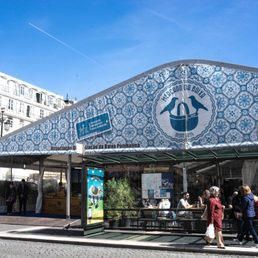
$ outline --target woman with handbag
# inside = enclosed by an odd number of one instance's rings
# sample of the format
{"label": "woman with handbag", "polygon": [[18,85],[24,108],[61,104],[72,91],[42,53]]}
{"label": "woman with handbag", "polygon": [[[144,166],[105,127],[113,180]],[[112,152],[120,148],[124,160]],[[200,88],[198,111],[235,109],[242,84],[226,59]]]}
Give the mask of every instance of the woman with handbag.
{"label": "woman with handbag", "polygon": [[[223,249],[225,249],[223,237],[222,232],[222,223],[224,211],[224,207],[221,203],[220,199],[219,198],[220,190],[217,186],[212,186],[210,189],[210,198],[208,203],[207,212],[207,226],[208,224],[207,230],[209,233],[214,226],[214,229],[217,243],[217,247]],[[206,238],[206,242],[210,239]]]}

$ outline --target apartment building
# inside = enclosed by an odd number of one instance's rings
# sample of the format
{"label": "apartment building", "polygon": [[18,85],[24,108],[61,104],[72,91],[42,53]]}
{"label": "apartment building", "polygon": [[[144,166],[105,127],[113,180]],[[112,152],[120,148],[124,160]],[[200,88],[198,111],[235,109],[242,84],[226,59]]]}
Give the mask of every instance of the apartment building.
{"label": "apartment building", "polygon": [[1,107],[0,119],[1,125],[0,129],[1,137],[8,133],[18,129],[23,126],[47,116],[61,109],[66,105],[62,96],[58,95],[54,93],[21,80],[0,72],[0,109]]}

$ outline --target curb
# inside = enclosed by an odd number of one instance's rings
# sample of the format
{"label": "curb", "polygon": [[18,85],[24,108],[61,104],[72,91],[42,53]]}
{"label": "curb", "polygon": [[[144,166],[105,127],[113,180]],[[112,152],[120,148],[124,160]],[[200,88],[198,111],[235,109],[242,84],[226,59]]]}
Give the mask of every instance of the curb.
{"label": "curb", "polygon": [[171,251],[184,252],[199,253],[203,253],[222,254],[244,256],[258,256],[258,248],[233,247],[226,247],[226,249],[219,249],[215,246],[197,246],[182,244],[173,244],[161,242],[151,242],[123,240],[118,241],[112,240],[99,240],[82,237],[74,237],[70,238],[66,237],[56,237],[43,235],[27,234],[15,234],[8,232],[0,232],[0,238],[2,239],[37,242],[55,243],[64,244],[80,245],[91,246],[96,246],[116,248],[120,248],[143,249],[148,250]]}

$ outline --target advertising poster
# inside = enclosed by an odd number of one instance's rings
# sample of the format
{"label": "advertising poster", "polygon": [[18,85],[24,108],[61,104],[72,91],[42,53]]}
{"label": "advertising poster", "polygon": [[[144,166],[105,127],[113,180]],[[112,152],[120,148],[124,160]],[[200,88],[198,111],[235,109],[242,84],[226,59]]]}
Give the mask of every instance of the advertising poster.
{"label": "advertising poster", "polygon": [[96,168],[88,168],[87,171],[87,221],[87,225],[98,223],[103,223],[104,221],[104,212],[103,201],[104,179],[104,172],[102,169]]}
{"label": "advertising poster", "polygon": [[171,173],[144,173],[146,174],[142,174],[142,198],[145,199],[157,199],[166,198],[170,199],[172,197],[173,185],[173,174]]}

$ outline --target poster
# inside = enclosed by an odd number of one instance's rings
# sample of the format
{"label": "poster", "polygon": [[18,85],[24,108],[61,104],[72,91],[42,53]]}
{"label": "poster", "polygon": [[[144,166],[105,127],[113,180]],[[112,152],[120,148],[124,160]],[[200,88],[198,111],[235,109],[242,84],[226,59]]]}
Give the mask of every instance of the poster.
{"label": "poster", "polygon": [[104,211],[103,202],[104,176],[104,172],[102,169],[94,168],[88,168],[87,171],[87,202],[87,225],[92,224],[99,223],[103,223],[104,221]]}
{"label": "poster", "polygon": [[168,198],[168,199],[172,198],[173,182],[173,174],[171,173],[145,173],[143,174],[142,175],[142,198],[145,199],[155,199]]}

